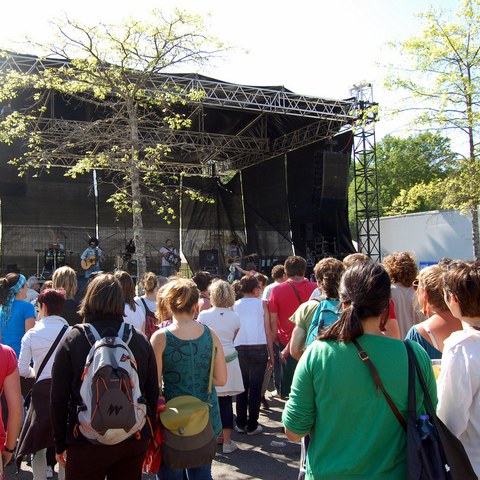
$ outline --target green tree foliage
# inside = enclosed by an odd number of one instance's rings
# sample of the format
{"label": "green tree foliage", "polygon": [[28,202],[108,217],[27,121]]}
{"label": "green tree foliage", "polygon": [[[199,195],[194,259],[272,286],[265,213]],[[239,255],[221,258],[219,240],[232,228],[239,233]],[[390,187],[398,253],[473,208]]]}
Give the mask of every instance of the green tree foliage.
{"label": "green tree foliage", "polygon": [[[419,183],[428,184],[434,180],[444,178],[453,170],[455,156],[450,149],[450,140],[438,133],[424,132],[404,138],[395,137],[390,135],[385,136],[377,145],[377,161],[379,196],[379,207],[382,215],[389,214],[389,210],[392,204],[402,191],[407,191]],[[429,204],[422,205],[418,204],[419,211],[428,209],[433,205]]]}
{"label": "green tree foliage", "polygon": [[[472,217],[472,239],[475,258],[480,258],[478,207],[480,200],[480,185],[470,186],[477,177],[464,172],[478,172],[478,131],[480,122],[480,0],[464,0],[459,2],[459,7],[453,19],[444,11],[431,7],[427,12],[420,15],[423,28],[420,34],[394,46],[399,49],[405,60],[405,67],[391,75],[387,83],[390,87],[404,90],[409,96],[404,102],[407,110],[418,112],[417,122],[464,136],[467,145],[466,164],[459,166],[458,174],[450,177],[451,181],[447,189],[451,199],[451,205],[460,208]],[[465,182],[457,181],[466,174]]]}
{"label": "green tree foliage", "polygon": [[[89,26],[70,20],[56,24],[57,36],[52,45],[40,46],[48,58],[60,59],[54,66],[46,62],[44,69],[21,73],[12,68],[1,73],[0,90],[0,101],[7,102],[27,93],[31,93],[24,106],[6,117],[0,124],[0,141],[10,143],[16,139],[22,139],[26,147],[24,154],[12,160],[22,172],[29,168],[47,169],[61,165],[67,167],[66,174],[73,177],[95,169],[107,170],[111,173],[116,190],[110,200],[117,212],[128,211],[132,213],[134,238],[137,248],[139,277],[145,272],[145,242],[143,231],[142,209],[148,205],[167,220],[176,215],[171,206],[171,199],[178,194],[178,181],[165,173],[172,147],[170,139],[173,130],[189,128],[190,121],[181,108],[186,102],[200,100],[203,92],[156,88],[155,80],[160,72],[200,66],[223,49],[222,45],[209,35],[200,17],[176,10],[167,17],[159,11],[153,11],[149,21],[141,21],[130,18],[120,25],[101,24]],[[50,117],[49,104],[53,93],[74,105],[79,104],[92,115],[85,121],[68,121]]]}
{"label": "green tree foliage", "polygon": [[[378,177],[378,191],[379,209],[381,215],[392,215],[432,210],[441,208],[442,195],[421,195],[427,185],[437,185],[439,180],[445,179],[454,169],[456,164],[456,155],[451,151],[449,138],[437,133],[423,132],[404,138],[388,135],[376,144],[376,150]],[[349,196],[352,200],[349,205],[349,216],[351,223],[355,218],[355,194],[354,183],[352,179],[349,189]],[[351,168],[350,178],[353,178],[353,164]]]}

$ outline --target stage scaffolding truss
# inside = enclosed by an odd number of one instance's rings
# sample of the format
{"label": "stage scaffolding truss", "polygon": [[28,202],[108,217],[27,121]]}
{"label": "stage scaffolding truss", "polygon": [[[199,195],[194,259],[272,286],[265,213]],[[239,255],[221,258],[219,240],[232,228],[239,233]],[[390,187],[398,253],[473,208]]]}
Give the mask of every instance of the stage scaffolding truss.
{"label": "stage scaffolding truss", "polygon": [[356,103],[357,107],[355,127],[353,152],[354,158],[354,177],[358,250],[367,254],[375,261],[380,261],[381,257],[380,238],[380,231],[377,166],[375,134],[375,122],[377,118],[378,105],[373,100],[373,91],[371,83],[353,86],[352,92],[356,94]]}
{"label": "stage scaffolding truss", "polygon": [[[153,125],[140,128],[140,148],[161,144],[169,147],[172,153],[162,164],[161,173],[177,175],[199,175],[211,177],[228,175],[304,147],[349,131],[353,132],[354,144],[356,214],[359,249],[375,259],[380,259],[380,240],[375,138],[376,105],[373,101],[371,84],[356,86],[352,89],[352,97],[344,100],[334,100],[296,94],[282,87],[261,87],[232,84],[195,74],[174,74],[160,73],[150,79],[147,91],[182,91],[187,105],[187,115],[192,121],[192,129],[174,130]],[[68,168],[74,165],[82,152],[107,150],[109,139],[109,122],[91,118],[84,121],[56,118],[54,114],[51,118],[41,118],[36,121],[35,128],[41,131],[41,140],[44,146],[59,145],[59,140],[67,135],[74,140],[74,147],[55,148],[44,165]],[[37,57],[29,55],[10,54],[0,59],[0,73],[9,70],[32,74],[47,69],[60,67],[69,63],[62,59]],[[186,93],[192,90],[202,91],[201,100],[191,101]],[[229,116],[236,119],[229,129],[225,129],[221,119]],[[95,133],[95,144],[85,141],[87,130]],[[205,118],[211,119],[219,114],[219,121],[208,123]],[[137,72],[132,72],[133,80]]]}
{"label": "stage scaffolding truss", "polygon": [[[152,91],[165,90],[188,92],[195,89],[204,93],[200,101],[192,101],[184,94],[189,108],[188,117],[194,120],[192,129],[174,130],[152,126],[142,127],[140,133],[141,148],[161,143],[170,147],[173,153],[163,164],[162,171],[169,174],[215,175],[219,176],[235,172],[352,129],[354,118],[355,99],[333,100],[295,94],[282,87],[257,87],[232,84],[193,74],[179,74],[173,75],[160,73],[151,79],[148,86]],[[94,130],[98,140],[96,149],[108,140],[108,123],[96,120],[79,122],[57,118],[42,118],[36,125],[42,132],[42,140],[46,145],[58,143],[58,139],[75,131],[79,132],[75,151],[55,151],[53,159],[56,166],[68,167],[75,163],[80,144],[85,150],[92,149],[93,145],[82,145],[85,129]],[[7,58],[0,59],[0,72],[9,69],[32,74],[48,68],[57,68],[68,63],[63,60],[13,54]],[[232,115],[244,114],[230,133],[206,130],[204,118],[207,111],[212,117],[218,111],[226,111]]]}

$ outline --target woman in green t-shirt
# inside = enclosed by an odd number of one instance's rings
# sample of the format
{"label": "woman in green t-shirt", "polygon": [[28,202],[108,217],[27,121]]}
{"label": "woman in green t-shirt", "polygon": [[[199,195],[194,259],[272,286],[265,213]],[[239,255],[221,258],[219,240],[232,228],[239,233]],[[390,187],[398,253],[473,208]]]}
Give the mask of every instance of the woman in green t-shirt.
{"label": "woman in green t-shirt", "polygon": [[[347,269],[342,279],[339,292],[344,309],[340,319],[325,331],[310,345],[302,356],[296,370],[289,399],[282,417],[289,440],[297,440],[310,433],[311,437],[307,457],[306,479],[338,480],[351,478],[370,480],[404,480],[406,473],[406,435],[383,395],[377,392],[372,375],[367,365],[360,359],[355,340],[368,355],[377,370],[384,387],[401,413],[406,417],[408,398],[408,359],[405,345],[401,341],[386,337],[383,331],[390,298],[390,279],[384,268],[379,264],[371,262],[358,262]],[[411,343],[423,372],[434,405],[437,401],[435,380],[429,358],[424,350],[417,344]],[[422,405],[423,395],[420,389],[417,393],[417,410]]]}

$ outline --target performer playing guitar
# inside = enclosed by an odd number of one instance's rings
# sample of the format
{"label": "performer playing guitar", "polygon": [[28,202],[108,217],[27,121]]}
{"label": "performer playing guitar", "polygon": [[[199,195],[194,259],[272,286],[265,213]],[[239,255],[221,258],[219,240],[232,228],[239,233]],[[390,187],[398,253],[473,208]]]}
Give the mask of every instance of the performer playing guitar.
{"label": "performer playing guitar", "polygon": [[161,271],[162,276],[167,277],[174,275],[180,268],[181,263],[181,259],[176,250],[171,239],[166,239],[164,246],[159,250],[159,254],[162,258],[162,262]]}
{"label": "performer playing guitar", "polygon": [[91,274],[95,271],[99,271],[100,269],[99,263],[103,258],[103,254],[102,250],[98,247],[99,243],[97,238],[92,237],[88,241],[89,245],[81,255],[81,265],[84,270],[85,268],[85,278],[89,278]]}

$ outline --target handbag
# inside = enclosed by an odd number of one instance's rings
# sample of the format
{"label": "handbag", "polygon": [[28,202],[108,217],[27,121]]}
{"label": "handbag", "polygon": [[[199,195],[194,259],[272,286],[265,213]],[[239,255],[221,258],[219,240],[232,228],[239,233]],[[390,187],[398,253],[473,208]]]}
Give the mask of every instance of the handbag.
{"label": "handbag", "polygon": [[159,413],[165,409],[165,400],[163,396],[158,399],[155,418],[155,422],[151,438],[148,440],[147,449],[143,464],[143,472],[150,474],[157,474],[161,464],[161,455],[162,433],[160,418]]}
{"label": "handbag", "polygon": [[[216,440],[210,418],[210,404],[190,395],[174,397],[166,403],[164,411],[160,412],[160,419],[164,429],[164,433],[162,445],[162,463],[173,469],[187,469],[210,463],[215,456],[217,447]],[[212,390],[213,370],[215,355],[215,346],[212,336],[212,352],[208,388],[209,400]]]}
{"label": "handbag", "polygon": [[[475,473],[462,443],[437,416],[434,408],[418,361],[410,345],[405,340],[409,361],[408,417],[407,422],[407,480],[474,480],[479,479]],[[415,408],[416,402],[415,379],[415,371],[417,375],[424,394],[424,406],[429,417],[430,427],[428,435],[422,433],[418,428]]]}

